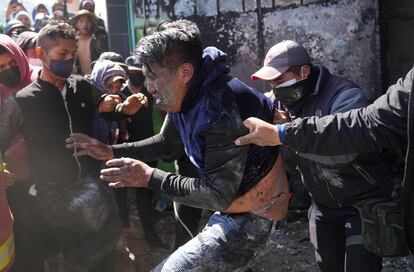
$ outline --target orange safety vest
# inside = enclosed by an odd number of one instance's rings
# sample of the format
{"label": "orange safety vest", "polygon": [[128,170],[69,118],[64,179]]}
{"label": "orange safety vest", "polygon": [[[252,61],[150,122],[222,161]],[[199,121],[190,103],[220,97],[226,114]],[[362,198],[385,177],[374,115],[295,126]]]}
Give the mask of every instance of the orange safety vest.
{"label": "orange safety vest", "polygon": [[5,184],[0,184],[0,272],[5,272],[9,271],[14,262],[15,256],[15,245],[13,231],[13,218],[9,208],[6,196],[5,188]]}

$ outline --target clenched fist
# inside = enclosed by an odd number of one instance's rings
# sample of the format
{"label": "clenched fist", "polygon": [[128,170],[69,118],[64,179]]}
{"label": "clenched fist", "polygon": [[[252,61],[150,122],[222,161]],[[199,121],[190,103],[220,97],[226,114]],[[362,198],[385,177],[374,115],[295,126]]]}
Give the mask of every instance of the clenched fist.
{"label": "clenched fist", "polygon": [[118,95],[106,95],[99,105],[99,112],[103,113],[104,112],[111,112],[115,111],[116,106],[121,103],[121,97]]}
{"label": "clenched fist", "polygon": [[142,93],[138,93],[130,96],[121,104],[120,109],[123,114],[128,115],[132,115],[139,111],[143,106],[148,106],[148,98],[144,95]]}

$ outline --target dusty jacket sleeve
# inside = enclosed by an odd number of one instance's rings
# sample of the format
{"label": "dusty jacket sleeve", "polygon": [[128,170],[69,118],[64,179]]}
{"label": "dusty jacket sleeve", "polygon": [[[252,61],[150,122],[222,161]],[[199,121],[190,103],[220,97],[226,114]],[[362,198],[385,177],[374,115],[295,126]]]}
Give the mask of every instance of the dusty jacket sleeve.
{"label": "dusty jacket sleeve", "polygon": [[[367,105],[367,101],[366,97],[364,93],[361,89],[357,88],[352,88],[345,91],[338,96],[334,101],[331,108],[330,114],[342,113],[352,109],[360,108]],[[359,154],[350,152],[349,154],[333,155],[328,156],[310,153],[304,153],[298,152],[301,156],[309,159],[314,161],[329,165],[333,165],[349,163],[353,161],[357,156]]]}
{"label": "dusty jacket sleeve", "polygon": [[112,145],[115,157],[128,157],[148,162],[161,159],[168,160],[177,159],[183,155],[184,155],[184,148],[178,131],[168,115],[167,116],[161,129],[160,133],[144,140],[116,145]]}
{"label": "dusty jacket sleeve", "polygon": [[149,182],[149,188],[161,191],[164,195],[172,200],[191,206],[212,210],[224,211],[231,203],[235,199],[243,177],[244,168],[247,158],[248,146],[239,147],[234,145],[234,141],[237,137],[246,133],[242,126],[236,128],[235,126],[231,127],[223,122],[220,124],[215,124],[213,128],[208,129],[202,136],[205,144],[205,163],[204,168],[199,178],[190,178],[165,172],[157,169],[153,172]]}
{"label": "dusty jacket sleeve", "polygon": [[0,142],[1,160],[2,162],[3,155],[18,132],[21,132],[23,124],[23,115],[14,97],[10,96],[7,100],[3,109],[0,113]]}
{"label": "dusty jacket sleeve", "polygon": [[288,146],[297,151],[324,155],[334,155],[375,151],[385,148],[394,148],[398,147],[403,149],[406,144],[407,138],[407,125],[408,105],[411,93],[414,76],[414,68],[405,77],[400,79],[388,89],[387,93],[378,98],[374,103],[364,108],[357,109],[346,112],[320,118],[314,117],[299,119],[285,125],[283,140],[283,144]]}

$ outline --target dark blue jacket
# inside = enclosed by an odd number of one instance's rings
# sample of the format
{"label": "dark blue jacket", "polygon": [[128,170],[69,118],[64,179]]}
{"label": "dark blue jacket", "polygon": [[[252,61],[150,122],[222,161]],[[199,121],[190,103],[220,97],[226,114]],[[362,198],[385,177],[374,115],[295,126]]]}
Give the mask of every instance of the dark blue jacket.
{"label": "dark blue jacket", "polygon": [[239,136],[246,134],[247,130],[243,125],[242,121],[249,117],[257,117],[269,122],[273,120],[274,107],[271,101],[257,91],[228,75],[230,69],[226,62],[226,55],[212,46],[204,50],[202,66],[193,79],[188,92],[183,101],[180,112],[170,114],[188,156],[198,169],[200,178],[188,178],[155,170],[149,182],[149,188],[160,190],[171,199],[185,204],[212,210],[225,210],[235,198],[247,191],[269,172],[277,158],[278,148],[274,147],[259,147],[254,145],[241,147],[235,145],[234,140]]}
{"label": "dark blue jacket", "polygon": [[[319,156],[314,154],[300,153],[293,155],[286,163],[297,163],[303,182],[317,204],[332,208],[348,206],[368,197],[389,195],[394,187],[390,177],[390,162],[386,160],[386,155],[379,152],[370,152],[370,153],[329,156]],[[298,102],[288,109],[289,113],[295,117],[323,116],[362,107],[367,105],[367,100],[363,92],[355,83],[340,77],[332,75],[324,66],[313,66],[311,76],[305,91],[306,95]],[[311,140],[307,144],[312,145]]]}
{"label": "dark blue jacket", "polygon": [[[406,242],[412,254],[414,251],[414,145],[414,101],[412,93],[414,78],[414,67],[408,73],[388,89],[387,93],[383,95],[366,107],[322,118],[315,117],[298,119],[286,125],[284,130],[285,136],[282,142],[293,149],[305,152],[329,155],[346,154],[353,152],[367,152],[384,149],[402,150],[406,152],[406,156],[403,186],[403,217]],[[310,141],[312,145],[303,144],[305,140]]]}

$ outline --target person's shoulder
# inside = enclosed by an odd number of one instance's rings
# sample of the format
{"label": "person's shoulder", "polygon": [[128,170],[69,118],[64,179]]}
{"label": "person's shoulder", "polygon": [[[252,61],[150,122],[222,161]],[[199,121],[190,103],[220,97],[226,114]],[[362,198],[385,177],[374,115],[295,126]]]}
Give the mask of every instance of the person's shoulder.
{"label": "person's shoulder", "polygon": [[68,84],[75,84],[80,85],[78,84],[87,85],[91,85],[90,81],[85,77],[81,75],[77,74],[73,74],[66,80],[70,83]]}
{"label": "person's shoulder", "polygon": [[37,81],[36,79],[35,81],[34,81],[20,90],[16,92],[15,97],[19,99],[30,97],[34,96],[35,93],[41,91],[41,90]]}

